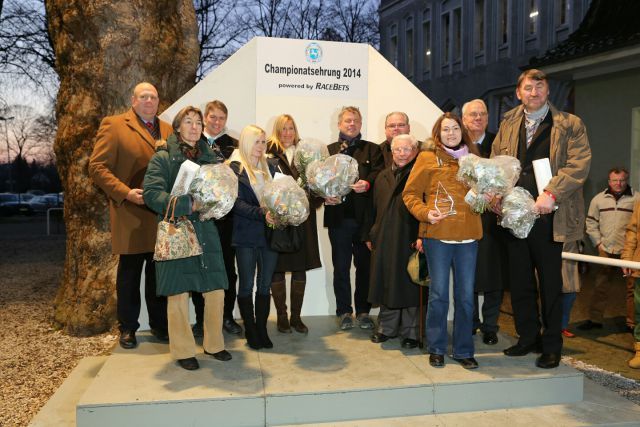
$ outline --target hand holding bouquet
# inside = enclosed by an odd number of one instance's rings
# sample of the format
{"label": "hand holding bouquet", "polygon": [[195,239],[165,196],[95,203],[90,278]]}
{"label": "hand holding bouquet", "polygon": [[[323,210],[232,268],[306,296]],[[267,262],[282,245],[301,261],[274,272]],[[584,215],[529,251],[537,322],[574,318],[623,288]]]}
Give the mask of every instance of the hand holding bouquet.
{"label": "hand holding bouquet", "polygon": [[516,187],[506,195],[502,201],[502,216],[500,225],[509,229],[513,235],[521,239],[526,238],[531,230],[536,220],[539,216],[535,211],[535,201],[529,192],[525,189],[521,187]]}
{"label": "hand holding bouquet", "polygon": [[296,149],[294,153],[293,161],[294,165],[300,176],[299,179],[302,187],[307,186],[307,167],[313,162],[317,160],[324,160],[329,156],[327,146],[323,143],[316,141],[310,141],[302,140],[296,145]]}
{"label": "hand holding bouquet", "polygon": [[275,228],[283,228],[289,225],[297,226],[303,223],[309,217],[309,204],[307,196],[304,190],[298,186],[292,177],[287,175],[272,181],[268,182],[264,185],[263,192],[260,203],[263,208],[269,213],[275,224]]}
{"label": "hand holding bouquet", "polygon": [[355,183],[359,178],[358,163],[353,157],[343,154],[335,154],[322,161],[316,161],[309,165],[307,172],[308,185],[310,190],[319,196],[324,198],[331,197],[341,197],[346,195],[352,190],[351,185]]}
{"label": "hand holding bouquet", "polygon": [[189,187],[189,193],[192,197],[200,212],[200,219],[205,220],[213,218],[218,219],[223,217],[230,212],[234,205],[238,192],[238,183],[237,176],[227,164],[208,164],[200,167]]}

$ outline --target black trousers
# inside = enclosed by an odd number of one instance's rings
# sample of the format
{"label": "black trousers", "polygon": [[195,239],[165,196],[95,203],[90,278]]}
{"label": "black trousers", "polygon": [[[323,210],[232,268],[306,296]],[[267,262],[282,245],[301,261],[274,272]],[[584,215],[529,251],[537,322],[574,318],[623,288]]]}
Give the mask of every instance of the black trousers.
{"label": "black trousers", "polygon": [[[511,300],[514,313],[516,330],[519,336],[519,343],[523,345],[533,344],[541,334],[543,353],[559,353],[562,348],[561,323],[562,315],[562,276],[561,272],[563,243],[553,241],[553,214],[547,214],[540,217],[535,223],[528,237],[524,239],[519,239],[511,235],[507,238],[509,282],[511,287]],[[538,305],[538,296],[541,304],[540,311]]]}
{"label": "black trousers", "polygon": [[116,285],[117,299],[117,314],[120,331],[136,331],[140,325],[138,321],[141,307],[140,290],[140,282],[143,265],[145,269],[145,298],[148,314],[150,328],[167,332],[167,297],[156,295],[156,275],[152,252],[139,254],[124,254],[120,255],[117,271]]}
{"label": "black trousers", "polygon": [[[231,217],[226,217],[215,222],[220,238],[224,263],[228,282],[228,288],[225,292],[224,299],[224,306],[223,317],[226,319],[233,319],[233,312],[235,305],[237,293],[236,283],[237,281],[237,275],[235,265],[235,249],[231,245],[233,224]],[[204,300],[201,293],[197,292],[192,292],[192,300],[194,305],[196,316],[196,322],[202,324],[204,313]]]}
{"label": "black trousers", "polygon": [[[479,306],[479,292],[475,292],[474,297],[474,301],[473,326],[474,330],[479,328],[483,333],[490,332],[498,332],[498,320],[504,291],[500,290],[482,292],[484,300],[481,308]],[[481,309],[483,320],[481,321],[479,315]]]}

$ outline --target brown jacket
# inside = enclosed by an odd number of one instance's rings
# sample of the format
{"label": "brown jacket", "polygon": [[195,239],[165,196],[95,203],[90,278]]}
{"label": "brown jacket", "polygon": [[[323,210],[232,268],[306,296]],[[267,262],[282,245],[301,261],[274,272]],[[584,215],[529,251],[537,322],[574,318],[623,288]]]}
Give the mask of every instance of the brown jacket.
{"label": "brown jacket", "polygon": [[[553,126],[551,131],[550,162],[553,177],[545,189],[555,195],[558,208],[554,215],[553,228],[554,240],[558,242],[577,241],[583,237],[585,220],[585,205],[583,195],[583,185],[587,178],[590,169],[591,155],[586,129],[582,121],[576,116],[558,110],[551,104],[550,109],[553,120]],[[517,158],[518,143],[524,107],[520,106],[506,113],[493,143],[491,156],[504,155],[509,155]]]}
{"label": "brown jacket", "polygon": [[[123,114],[105,117],[102,121],[96,137],[96,142],[89,163],[89,174],[93,181],[109,196],[112,249],[113,254],[134,254],[154,251],[157,227],[156,215],[144,205],[140,206],[127,201],[126,197],[132,188],[142,188],[144,176],[150,159],[155,152],[156,143],[149,131],[143,128],[134,111],[131,109]],[[171,126],[160,120],[160,135],[165,140],[172,132]]]}
{"label": "brown jacket", "polygon": [[[407,208],[416,219],[420,222],[418,236],[442,240],[451,240],[458,241],[470,239],[479,240],[482,236],[482,229],[480,216],[472,212],[469,205],[463,200],[469,188],[456,179],[459,162],[439,147],[435,147],[435,151],[429,150],[420,153],[409,177],[403,193],[403,199]],[[429,224],[427,215],[430,210],[434,209],[435,197],[439,181],[454,200],[454,207],[456,214],[447,217],[436,224]]]}
{"label": "brown jacket", "polygon": [[[621,260],[634,261],[640,261],[640,201],[637,201],[634,206],[634,209],[629,222],[626,228],[625,241],[621,256]],[[631,275],[636,278],[640,277],[640,270],[635,270],[631,270]]]}

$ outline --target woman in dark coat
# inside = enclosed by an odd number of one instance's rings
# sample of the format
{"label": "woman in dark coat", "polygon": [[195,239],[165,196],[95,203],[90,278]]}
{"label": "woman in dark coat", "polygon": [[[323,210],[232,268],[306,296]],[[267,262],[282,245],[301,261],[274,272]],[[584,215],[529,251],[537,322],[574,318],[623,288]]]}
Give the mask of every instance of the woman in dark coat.
{"label": "woman in dark coat", "polygon": [[[203,344],[204,352],[219,360],[230,360],[231,356],[224,348],[224,340],[221,329],[224,292],[228,285],[223,262],[222,253],[218,232],[213,220],[201,221],[198,216],[197,207],[191,197],[186,194],[178,196],[175,208],[175,217],[186,216],[192,224],[204,253],[199,256],[173,260],[156,262],[157,286],[157,293],[168,297],[167,315],[171,354],[177,359],[181,367],[188,370],[198,369],[199,365],[195,355],[195,342],[189,323],[188,300],[190,291],[202,292],[206,303],[204,318],[204,337]],[[202,113],[198,108],[188,106],[182,109],[176,116],[173,122],[174,133],[167,139],[166,144],[161,144],[149,163],[144,180],[143,198],[147,206],[158,213],[158,221],[162,220],[171,197],[170,194],[182,163],[188,159],[200,165],[221,162],[202,137]]]}
{"label": "woman in dark coat", "polygon": [[[266,327],[270,309],[270,290],[271,280],[277,261],[278,253],[270,249],[266,239],[266,226],[275,224],[269,212],[262,209],[260,203],[264,185],[272,179],[272,173],[266,160],[266,133],[258,126],[250,125],[244,128],[240,136],[238,149],[231,158],[231,167],[238,176],[238,196],[233,208],[233,223],[232,244],[235,248],[238,267],[239,286],[237,301],[244,324],[247,342],[252,349],[272,348],[273,344],[268,335]],[[256,290],[254,312],[253,289],[255,282]]]}
{"label": "woman in dark coat", "polygon": [[407,262],[413,250],[410,246],[415,242],[420,248],[422,243],[418,237],[419,222],[410,214],[403,201],[402,193],[418,153],[418,142],[412,135],[398,135],[392,139],[391,148],[393,162],[391,166],[383,170],[377,177],[374,188],[372,217],[375,221],[366,237],[367,245],[372,252],[371,261],[371,277],[368,300],[371,304],[380,306],[377,330],[370,339],[377,344],[399,335],[403,338],[402,344],[403,348],[415,348],[418,344],[418,330],[419,287],[412,282],[407,272]]}
{"label": "woman in dark coat", "polygon": [[[291,253],[280,253],[271,285],[271,292],[277,312],[277,328],[280,333],[291,333],[291,326],[299,333],[308,333],[308,328],[302,321],[300,315],[304,297],[306,282],[306,271],[321,267],[319,252],[316,219],[316,210],[323,201],[319,198],[311,197],[309,202],[310,208],[309,218],[299,226],[304,228],[303,247],[299,251]],[[272,158],[278,172],[291,176],[297,181],[299,173],[293,164],[293,154],[300,138],[294,119],[288,113],[280,116],[275,121],[273,131],[268,144],[268,156]],[[291,316],[289,321],[287,316],[285,272],[291,272]]]}

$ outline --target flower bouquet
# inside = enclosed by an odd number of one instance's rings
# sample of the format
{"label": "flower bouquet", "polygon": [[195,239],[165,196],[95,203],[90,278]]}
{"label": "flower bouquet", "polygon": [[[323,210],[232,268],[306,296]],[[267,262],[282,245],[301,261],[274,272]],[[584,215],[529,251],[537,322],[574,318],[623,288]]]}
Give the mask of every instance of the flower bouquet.
{"label": "flower bouquet", "polygon": [[499,156],[489,159],[482,158],[473,154],[469,154],[459,159],[459,169],[457,178],[471,188],[465,197],[465,201],[471,206],[472,211],[479,213],[484,212],[488,206],[488,201],[486,196],[504,195],[513,188],[518,179],[521,169],[519,160],[510,156]]}
{"label": "flower bouquet", "polygon": [[205,220],[213,218],[220,219],[230,212],[234,205],[238,192],[238,183],[237,176],[229,166],[225,164],[207,164],[200,167],[189,188],[189,193],[197,204],[201,206],[200,211],[200,219]]}
{"label": "flower bouquet", "polygon": [[260,203],[263,208],[270,213],[275,223],[275,228],[283,228],[290,225],[297,226],[303,223],[309,217],[309,203],[306,193],[295,181],[291,176],[287,175],[272,181],[268,182],[264,185],[263,192]]}
{"label": "flower bouquet", "polygon": [[316,161],[311,163],[307,170],[307,176],[309,189],[317,195],[324,198],[329,197],[343,197],[351,191],[351,185],[355,183],[359,177],[358,163],[353,157],[342,154],[335,154],[322,161]]}
{"label": "flower bouquet", "polygon": [[521,187],[515,187],[506,195],[502,201],[502,208],[500,226],[510,229],[511,233],[518,238],[523,239],[527,237],[539,215],[534,211],[535,202],[531,194],[525,189]]}
{"label": "flower bouquet", "polygon": [[294,165],[299,174],[299,182],[302,187],[307,186],[307,168],[312,162],[325,159],[329,156],[327,146],[323,143],[316,141],[312,141],[302,140],[296,145],[296,149],[294,153],[293,160]]}

